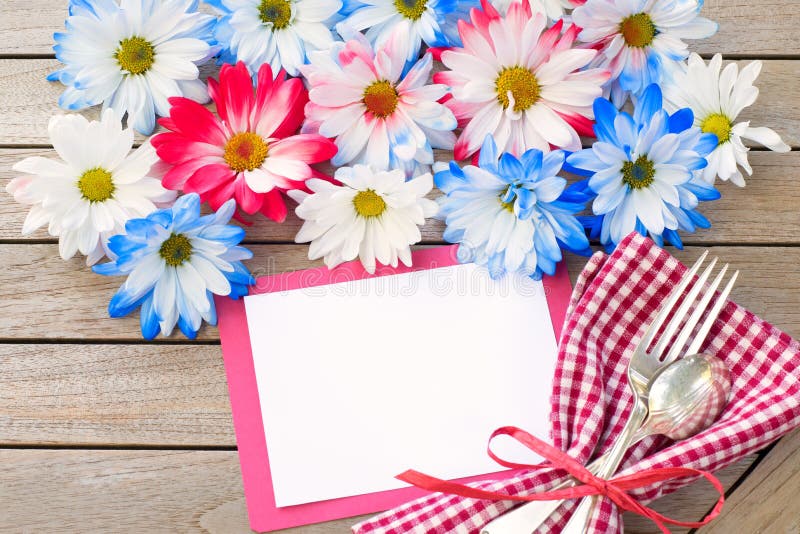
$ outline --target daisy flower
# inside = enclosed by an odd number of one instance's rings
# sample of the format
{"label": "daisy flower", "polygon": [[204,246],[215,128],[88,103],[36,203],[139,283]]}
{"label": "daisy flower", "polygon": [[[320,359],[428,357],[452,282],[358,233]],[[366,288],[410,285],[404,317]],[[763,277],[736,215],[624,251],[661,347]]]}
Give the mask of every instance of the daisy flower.
{"label": "daisy flower", "polygon": [[163,175],[162,182],[166,188],[198,193],[202,201],[217,209],[233,197],[239,208],[249,215],[259,212],[278,222],[284,221],[287,211],[282,192],[301,187],[309,177],[326,177],[309,166],[315,163],[326,161],[337,151],[335,145],[323,136],[312,134],[294,135],[303,120],[303,107],[307,101],[307,93],[300,79],[287,79],[283,72],[274,81],[270,66],[266,64],[259,69],[257,86],[254,93],[250,75],[242,62],[235,65],[222,65],[218,82],[209,78],[208,92],[216,105],[216,115],[196,102],[183,98],[172,98],[169,115],[158,122],[169,131],[154,136],[151,141],[161,159],[169,165],[169,170]]}
{"label": "daisy flower", "polygon": [[314,50],[327,50],[335,39],[331,31],[333,17],[342,7],[342,0],[204,0],[222,15],[214,29],[214,38],[223,47],[220,60],[229,63],[244,62],[250,72],[254,75],[264,63],[269,63],[275,76],[282,69],[297,77],[299,66],[305,63],[308,52]]}
{"label": "daisy flower", "polygon": [[114,111],[109,109],[103,113],[100,121],[89,121],[81,115],[59,115],[51,118],[48,125],[50,140],[61,161],[42,157],[29,157],[15,164],[13,170],[24,174],[11,180],[5,189],[20,203],[30,205],[31,209],[23,225],[22,234],[27,235],[46,224],[50,235],[59,237],[59,251],[62,259],[70,259],[78,251],[86,256],[87,265],[94,264],[105,255],[113,256],[107,246],[107,238],[120,232],[128,219],[146,216],[160,205],[174,201],[175,193],[164,189],[158,179],[150,176],[152,167],[158,159],[152,147],[146,143],[131,154],[134,137],[132,129],[123,129]]}
{"label": "daisy flower", "polygon": [[717,136],[719,144],[708,156],[708,166],[702,170],[702,178],[712,185],[718,175],[722,180],[729,180],[738,186],[745,186],[745,180],[737,166],[741,166],[750,176],[753,170],[748,162],[747,153],[749,149],[745,147],[742,140],[747,139],[757,142],[774,151],[787,152],[791,149],[772,129],[764,127],[750,127],[749,121],[733,124],[740,113],[755,102],[759,91],[753,84],[760,72],[762,65],[760,61],[751,62],[739,72],[737,63],[730,63],[721,71],[722,57],[717,53],[707,65],[697,54],[691,53],[686,68],[673,73],[672,80],[664,86],[665,107],[670,110],[688,107],[694,112],[694,125]]}
{"label": "daisy flower", "polygon": [[598,140],[591,148],[574,153],[567,158],[568,165],[577,173],[591,176],[582,185],[596,196],[592,204],[594,216],[587,219],[587,224],[604,245],[612,246],[634,231],[651,236],[659,245],[666,239],[678,247],[682,246],[677,230],[692,232],[698,227],[710,227],[710,222],[696,210],[700,201],[719,199],[719,191],[694,176],[694,172],[707,166],[706,156],[716,147],[717,139],[713,134],[704,134],[698,127],[692,126],[694,118],[691,109],[684,108],[670,115],[662,109],[662,92],[654,83],[646,89],[632,116],[625,112],[620,112],[606,99],[595,101],[596,133]]}
{"label": "daisy flower", "polygon": [[396,45],[401,39],[400,34],[378,49],[373,50],[363,36],[356,33],[355,38],[344,43],[337,43],[328,51],[311,53],[309,64],[301,69],[310,87],[310,100],[305,109],[307,120],[303,130],[335,139],[338,150],[332,161],[334,165],[367,164],[377,170],[400,168],[409,176],[427,171],[427,166],[433,163],[432,148],[452,149],[455,139],[456,119],[448,108],[437,101],[447,94],[447,86],[438,84],[427,85],[432,66],[431,54],[427,54],[405,73],[405,59]]}
{"label": "daisy flower", "polygon": [[433,216],[437,210],[436,202],[425,198],[433,186],[431,174],[424,174],[407,181],[402,171],[376,171],[365,165],[342,167],[336,171],[335,178],[343,185],[339,186],[322,180],[309,180],[308,184],[311,194],[295,190],[288,193],[299,203],[295,213],[305,221],[295,239],[297,243],[310,242],[309,259],[324,257],[325,264],[330,268],[358,257],[366,270],[373,274],[377,263],[396,267],[399,261],[409,267],[412,263],[410,245],[420,242],[421,236],[418,226],[424,225],[425,218]]}
{"label": "daisy flower", "polygon": [[545,154],[537,149],[529,149],[518,158],[508,153],[499,154],[492,136],[487,136],[481,148],[477,166],[469,165],[462,169],[453,161],[448,168],[435,173],[435,185],[446,194],[439,198],[440,211],[437,216],[446,222],[445,241],[459,244],[457,256],[461,263],[473,262],[487,266],[492,278],[499,278],[507,272],[519,272],[539,280],[543,273],[554,275],[556,265],[562,258],[561,247],[583,254],[590,247],[583,227],[574,214],[584,209],[584,204],[575,201],[565,190],[567,180],[557,176],[564,162],[564,152],[558,150]]}
{"label": "daisy flower", "polygon": [[395,32],[407,37],[401,42],[402,48],[396,52],[409,62],[417,59],[423,42],[430,47],[439,47],[452,46],[461,44],[457,26],[459,21],[468,18],[470,9],[479,7],[478,0],[349,0],[343,9],[344,20],[337,24],[337,29],[343,35],[348,35],[352,30],[361,31],[366,30],[365,35],[376,49],[390,40]]}
{"label": "daisy flower", "polygon": [[114,108],[121,117],[127,112],[129,125],[142,134],[149,135],[155,127],[155,115],[167,115],[169,108],[168,98],[175,96],[183,96],[202,102],[207,101],[204,85],[198,78],[198,66],[215,54],[217,49],[208,45],[215,18],[196,12],[196,0],[118,0],[70,0],[69,9],[70,16],[66,19],[66,32],[55,33],[55,54],[65,67],[49,75],[48,80],[61,82],[67,87],[59,99],[59,105],[65,109],[78,110],[102,103],[103,109]]}
{"label": "daisy flower", "polygon": [[165,336],[169,335],[177,324],[186,337],[194,340],[203,320],[212,325],[216,324],[216,314],[213,295],[228,295],[235,299],[247,293],[254,280],[241,261],[252,256],[250,251],[238,245],[244,236],[244,229],[227,224],[235,210],[234,200],[228,201],[216,213],[200,217],[200,198],[194,193],[179,198],[171,208],[157,211],[143,218],[127,221],[125,233],[110,238],[109,246],[116,253],[116,260],[92,267],[95,273],[110,276],[127,276],[126,280],[110,301],[108,310],[111,317],[124,317],[140,306],[141,331],[144,338],[152,339],[160,332]]}
{"label": "daisy flower", "polygon": [[698,15],[703,5],[703,0],[587,0],[585,4],[576,8],[572,14],[573,22],[582,29],[578,39],[601,51],[592,65],[608,69],[611,73],[610,94],[615,104],[620,108],[630,93],[637,96],[652,83],[662,83],[665,69],[670,69],[688,57],[687,45],[681,39],[700,39],[712,36],[718,30],[718,24]]}
{"label": "daisy flower", "polygon": [[585,0],[492,0],[492,4],[502,15],[507,12],[508,8],[513,2],[522,1],[529,3],[533,13],[544,13],[550,20],[555,21],[559,20],[564,17],[567,11],[585,2]]}
{"label": "daisy flower", "polygon": [[551,145],[575,151],[581,147],[579,133],[591,133],[592,102],[602,94],[602,85],[608,78],[608,71],[594,68],[582,70],[597,54],[596,50],[571,48],[579,29],[571,25],[562,35],[563,20],[546,30],[547,17],[540,13],[533,15],[529,4],[517,2],[511,4],[504,18],[486,0],[482,0],[484,11],[476,10],[471,11],[471,23],[461,23],[459,27],[464,46],[442,52],[442,63],[451,70],[435,73],[434,81],[451,87],[453,98],[446,102],[464,128],[454,148],[456,160],[463,160],[477,151],[487,135],[492,134],[499,150],[519,155],[531,147],[547,152]]}

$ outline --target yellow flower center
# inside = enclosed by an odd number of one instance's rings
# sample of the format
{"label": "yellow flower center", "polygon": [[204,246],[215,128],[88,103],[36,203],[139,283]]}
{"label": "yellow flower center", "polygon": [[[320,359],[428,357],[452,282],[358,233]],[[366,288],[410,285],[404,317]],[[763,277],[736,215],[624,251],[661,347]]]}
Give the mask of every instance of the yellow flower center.
{"label": "yellow flower center", "polygon": [[644,155],[638,157],[635,162],[627,161],[623,163],[622,171],[623,177],[623,182],[628,185],[631,189],[642,189],[648,187],[654,182],[655,170],[653,162],[647,159]]}
{"label": "yellow flower center", "polygon": [[234,135],[229,139],[225,146],[223,157],[227,164],[236,172],[251,171],[261,166],[268,155],[268,145],[258,134],[250,132],[242,132]]}
{"label": "yellow flower center", "polygon": [[622,20],[619,29],[625,40],[628,46],[641,48],[648,46],[652,43],[656,33],[656,28],[651,17],[645,13],[638,13],[629,16]]}
{"label": "yellow flower center", "polygon": [[373,83],[364,90],[363,97],[363,101],[367,110],[377,117],[384,118],[392,114],[397,107],[399,97],[397,91],[389,81],[381,80]]}
{"label": "yellow flower center", "polygon": [[368,188],[367,190],[358,192],[353,199],[353,204],[357,213],[363,217],[368,218],[380,216],[386,209],[386,204],[382,197],[373,190]]}
{"label": "yellow flower center", "polygon": [[415,21],[419,19],[425,11],[427,6],[427,0],[394,0],[394,4],[398,12],[406,18]]}
{"label": "yellow flower center", "polygon": [[159,254],[164,260],[166,264],[173,267],[177,267],[181,265],[191,257],[193,250],[190,240],[184,235],[172,233],[168,239],[163,242],[159,250]]}
{"label": "yellow flower center", "polygon": [[495,82],[497,98],[504,109],[507,109],[511,103],[509,93],[512,95],[514,102],[514,111],[519,112],[525,111],[532,106],[538,101],[540,94],[540,86],[534,74],[529,69],[519,66],[507,67],[502,70]]}
{"label": "yellow flower center", "polygon": [[291,23],[291,4],[289,0],[261,0],[259,7],[259,12],[262,22],[266,24],[271,23],[273,27],[273,30],[286,28]]}
{"label": "yellow flower center", "polygon": [[120,41],[119,46],[114,55],[114,57],[122,69],[127,71],[131,74],[136,75],[141,74],[149,70],[155,61],[155,50],[152,44],[148,41],[141,37],[134,36]]}
{"label": "yellow flower center", "polygon": [[115,190],[115,186],[112,179],[112,174],[104,169],[97,167],[84,172],[79,178],[77,185],[84,199],[93,202],[103,202],[111,198]]}
{"label": "yellow flower center", "polygon": [[716,113],[710,115],[703,120],[701,124],[701,130],[706,133],[711,133],[715,134],[720,145],[729,141],[731,136],[732,126],[731,120],[725,115],[720,113]]}

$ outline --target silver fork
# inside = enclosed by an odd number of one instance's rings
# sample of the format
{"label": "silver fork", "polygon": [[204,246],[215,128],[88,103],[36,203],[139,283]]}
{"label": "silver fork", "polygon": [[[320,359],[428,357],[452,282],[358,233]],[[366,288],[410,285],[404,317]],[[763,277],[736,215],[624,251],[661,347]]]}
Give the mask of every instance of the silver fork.
{"label": "silver fork", "polygon": [[[659,369],[675,360],[683,354],[696,354],[722,309],[738,275],[738,271],[733,275],[706,317],[686,351],[682,350],[703,315],[727,271],[727,264],[704,292],[704,286],[718,260],[713,259],[682,301],[682,296],[707,257],[707,250],[691,268],[669,295],[656,317],[647,328],[642,339],[634,350],[627,372],[628,383],[634,395],[633,406],[623,429],[609,451],[589,465],[588,469],[596,475],[605,478],[612,476],[616,471],[625,453],[630,446],[634,433],[642,424],[647,414],[647,403],[649,382]],[[529,534],[546,520],[564,501],[540,501],[526,504],[501,516],[488,524],[481,530],[482,534]],[[598,497],[587,497],[582,500],[563,532],[585,532],[598,501]],[[646,351],[675,307],[676,311],[651,351]],[[558,488],[578,484],[573,478],[560,484]],[[697,305],[690,314],[691,307],[697,301]],[[677,332],[674,344],[669,343]]]}

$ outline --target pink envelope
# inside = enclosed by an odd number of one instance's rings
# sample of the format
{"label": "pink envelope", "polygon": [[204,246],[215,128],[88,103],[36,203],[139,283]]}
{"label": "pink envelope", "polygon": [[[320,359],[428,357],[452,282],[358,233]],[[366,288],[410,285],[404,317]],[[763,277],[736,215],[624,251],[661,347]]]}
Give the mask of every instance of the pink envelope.
{"label": "pink envelope", "polygon": [[[236,300],[216,297],[216,305],[221,339],[250,525],[253,530],[262,532],[321,522],[385,510],[421,496],[427,492],[412,487],[278,508],[275,504],[274,494],[246,315],[243,299]],[[342,281],[397,274],[456,265],[456,245],[414,251],[413,256],[413,267],[400,266],[396,268],[379,266],[373,276],[366,272],[358,261],[345,263],[331,270],[324,267],[269,276],[259,278],[249,294],[256,294],[325,285]],[[565,265],[562,261],[554,275],[543,280],[556,338],[558,340],[570,297],[571,287]],[[497,473],[461,479],[462,482],[493,478]]]}

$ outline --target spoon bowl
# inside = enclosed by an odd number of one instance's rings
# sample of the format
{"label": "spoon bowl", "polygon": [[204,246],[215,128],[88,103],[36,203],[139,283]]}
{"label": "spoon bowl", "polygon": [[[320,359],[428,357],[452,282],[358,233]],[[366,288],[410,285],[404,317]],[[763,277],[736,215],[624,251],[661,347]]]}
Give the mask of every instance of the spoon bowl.
{"label": "spoon bowl", "polygon": [[674,440],[681,440],[698,433],[711,425],[718,417],[724,408],[729,398],[731,386],[731,377],[729,369],[720,358],[707,354],[698,354],[684,357],[667,366],[655,376],[649,390],[648,405],[648,416],[641,430],[650,434],[662,434]]}

